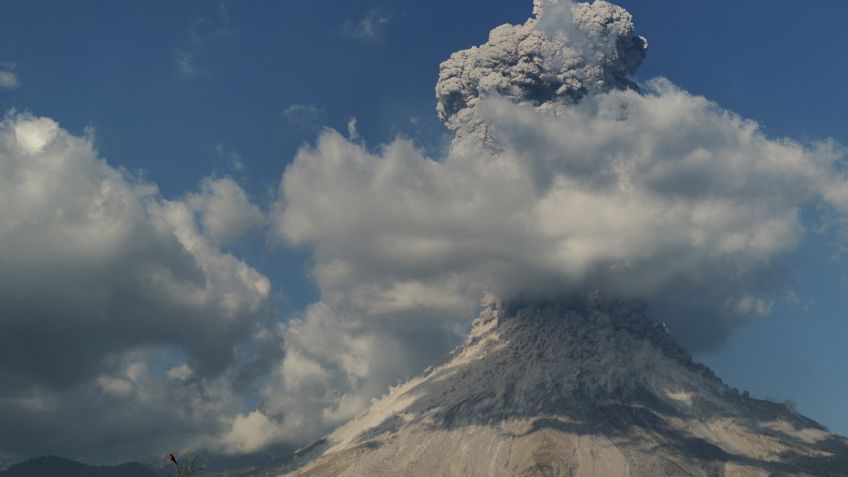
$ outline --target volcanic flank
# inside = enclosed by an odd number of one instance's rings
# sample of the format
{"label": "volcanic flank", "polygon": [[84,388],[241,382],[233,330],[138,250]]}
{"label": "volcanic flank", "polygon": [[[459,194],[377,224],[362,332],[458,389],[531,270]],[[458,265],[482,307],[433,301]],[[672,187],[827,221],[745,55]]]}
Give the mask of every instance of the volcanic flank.
{"label": "volcanic flank", "polygon": [[[268,398],[262,412],[294,423],[310,435],[349,422],[297,454],[295,475],[511,476],[520,475],[613,476],[848,476],[848,442],[782,405],[755,399],[729,388],[674,341],[695,350],[718,346],[737,324],[769,315],[786,277],[780,262],[804,237],[800,208],[813,203],[843,215],[848,211],[848,185],[837,147],[768,139],[755,124],[660,79],[638,84],[632,76],[646,55],[648,40],[636,34],[630,13],[605,1],[575,4],[567,0],[534,0],[534,16],[524,24],[497,26],[483,45],[456,53],[441,65],[436,92],[438,115],[454,136],[446,157],[434,161],[401,139],[375,151],[329,130],[314,148],[304,148],[285,173],[277,229],[290,243],[312,247],[321,301],[287,327],[284,392]],[[446,361],[396,388],[354,419],[390,383],[415,374],[416,364],[441,354],[484,294],[483,309],[468,338]]]}
{"label": "volcanic flank", "polygon": [[436,475],[475,476],[840,476],[848,475],[848,441],[779,404],[750,398],[724,385],[707,367],[696,363],[671,339],[664,325],[649,322],[639,308],[622,303],[601,304],[591,297],[581,302],[506,305],[490,297],[467,339],[443,364],[396,388],[364,414],[300,453],[301,460],[315,459],[294,474],[299,476]]}

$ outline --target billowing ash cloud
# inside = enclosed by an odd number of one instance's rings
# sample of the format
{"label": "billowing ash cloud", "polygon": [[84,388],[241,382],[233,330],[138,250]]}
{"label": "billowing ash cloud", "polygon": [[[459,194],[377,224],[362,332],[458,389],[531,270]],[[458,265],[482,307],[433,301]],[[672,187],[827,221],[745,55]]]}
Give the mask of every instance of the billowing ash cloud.
{"label": "billowing ash cloud", "polygon": [[586,96],[616,89],[634,89],[636,85],[631,76],[645,57],[648,41],[635,35],[631,15],[623,9],[604,1],[577,4],[556,0],[534,0],[534,16],[523,25],[503,25],[492,30],[487,44],[454,53],[440,68],[440,75],[436,90],[438,114],[447,127],[458,137],[470,134],[487,141],[489,132],[486,122],[479,115],[478,104],[487,98],[500,96],[544,110],[552,104],[574,104]]}
{"label": "billowing ash cloud", "polygon": [[543,0],[535,2],[535,17],[523,25],[496,27],[485,45],[460,52],[442,65],[437,93],[439,115],[456,137],[447,156],[433,160],[408,141],[398,139],[374,150],[330,130],[312,147],[302,149],[284,175],[274,218],[276,234],[289,243],[310,249],[315,259],[313,273],[323,298],[284,329],[286,357],[268,389],[262,413],[279,422],[289,435],[313,435],[355,415],[388,385],[438,359],[465,329],[478,302],[487,291],[505,298],[552,298],[590,293],[645,302],[652,316],[668,322],[674,335],[695,350],[718,345],[736,324],[769,314],[776,298],[788,290],[780,262],[804,239],[807,226],[799,219],[802,208],[811,204],[843,214],[848,212],[848,191],[840,147],[830,142],[809,145],[767,137],[756,124],[658,78],[638,88],[631,76],[645,54],[647,42],[635,34],[629,13],[604,1],[585,4]]}
{"label": "billowing ash cloud", "polygon": [[240,404],[229,383],[239,380],[237,343],[264,343],[257,321],[265,311],[270,285],[267,278],[217,246],[265,219],[237,184],[228,178],[207,179],[200,190],[181,200],[164,200],[154,185],[129,176],[98,158],[91,135],[73,136],[51,119],[12,113],[0,121],[0,371],[0,449],[26,454],[49,452],[72,454],[97,451],[101,460],[121,451],[136,456],[159,444],[177,447],[192,442],[189,437],[205,436],[213,442],[217,433],[228,432]]}

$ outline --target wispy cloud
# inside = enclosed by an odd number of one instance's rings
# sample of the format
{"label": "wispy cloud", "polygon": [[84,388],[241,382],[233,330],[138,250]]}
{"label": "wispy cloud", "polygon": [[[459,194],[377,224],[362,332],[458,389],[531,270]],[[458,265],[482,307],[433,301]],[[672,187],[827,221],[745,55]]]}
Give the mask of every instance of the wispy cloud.
{"label": "wispy cloud", "polygon": [[197,71],[196,68],[194,55],[182,50],[176,50],[174,53],[174,57],[178,71],[183,78],[191,78],[195,76]]}
{"label": "wispy cloud", "polygon": [[244,164],[241,154],[233,150],[227,148],[222,144],[217,144],[215,148],[217,155],[226,162],[227,165],[234,171],[238,172],[243,170]]}
{"label": "wispy cloud", "polygon": [[364,17],[357,19],[348,19],[342,24],[341,31],[343,35],[362,40],[371,41],[376,41],[382,39],[384,35],[386,27],[390,24],[392,18],[390,14],[383,9],[378,7],[368,12]]}
{"label": "wispy cloud", "polygon": [[212,39],[219,38],[228,35],[232,30],[229,2],[221,0],[217,3],[214,11],[207,15],[197,17],[191,20],[188,27],[188,33],[193,44],[200,45]]}
{"label": "wispy cloud", "polygon": [[20,81],[15,71],[15,63],[0,63],[0,89],[16,89],[20,87]]}
{"label": "wispy cloud", "polygon": [[174,60],[180,76],[187,80],[193,78],[203,71],[198,65],[198,58],[210,41],[226,37],[233,31],[229,5],[229,1],[221,0],[215,4],[215,9],[207,14],[190,19],[186,28],[187,41],[184,46],[174,49]]}
{"label": "wispy cloud", "polygon": [[306,129],[311,129],[316,127],[319,120],[325,111],[322,107],[312,104],[291,104],[282,112],[282,116],[287,123]]}

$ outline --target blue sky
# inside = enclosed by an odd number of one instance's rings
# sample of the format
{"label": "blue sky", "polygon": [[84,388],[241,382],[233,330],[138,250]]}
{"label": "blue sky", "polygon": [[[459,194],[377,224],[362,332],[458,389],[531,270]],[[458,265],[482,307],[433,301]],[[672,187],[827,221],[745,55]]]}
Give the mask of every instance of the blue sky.
{"label": "blue sky", "polygon": [[[51,117],[72,134],[81,135],[87,127],[94,127],[99,156],[158,185],[165,198],[177,198],[198,187],[204,177],[232,176],[256,203],[266,210],[276,201],[281,175],[301,146],[314,142],[323,126],[345,131],[350,118],[356,118],[358,132],[370,147],[399,136],[409,137],[433,156],[443,151],[450,138],[435,114],[434,88],[440,63],[453,52],[485,41],[490,29],[502,23],[522,23],[530,13],[530,0],[484,0],[276,2],[151,1],[147,2],[8,0],[0,4],[0,67],[17,77],[17,87],[0,88],[0,109]],[[829,0],[806,6],[797,2],[765,0],[696,2],[623,0],[618,3],[633,14],[638,32],[651,42],[648,56],[636,76],[641,82],[661,74],[688,91],[761,123],[769,136],[807,141],[831,138],[848,145],[846,125],[848,60],[845,55],[847,3]],[[794,278],[800,304],[779,303],[771,316],[741,327],[720,350],[700,355],[727,383],[761,397],[796,400],[799,410],[839,432],[848,435],[848,348],[844,344],[848,331],[844,316],[848,268],[832,235],[813,236],[789,259],[800,264]],[[263,233],[256,233],[225,247],[270,279],[275,296],[272,314],[279,321],[301,312],[320,295],[310,277],[310,253],[270,242]]]}

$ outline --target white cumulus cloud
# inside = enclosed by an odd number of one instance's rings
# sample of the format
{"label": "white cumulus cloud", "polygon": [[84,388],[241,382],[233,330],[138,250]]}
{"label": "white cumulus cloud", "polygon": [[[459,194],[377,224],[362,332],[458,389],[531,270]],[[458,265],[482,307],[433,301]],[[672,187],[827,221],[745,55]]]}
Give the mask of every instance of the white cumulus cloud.
{"label": "white cumulus cloud", "polygon": [[251,202],[244,191],[236,182],[229,178],[221,178],[213,179],[209,178],[203,181],[200,192],[187,194],[186,202],[199,216],[203,232],[211,239],[220,244],[230,243],[263,223],[265,219],[263,212]]}
{"label": "white cumulus cloud", "polygon": [[[25,433],[0,435],[0,448],[26,453],[31,449],[52,448],[76,453],[100,448],[107,454],[120,444],[107,437],[135,432],[136,453],[166,434],[176,439],[200,432],[215,432],[234,411],[227,384],[235,378],[236,346],[252,340],[270,294],[270,281],[243,261],[217,248],[262,220],[262,215],[233,180],[226,179],[206,180],[198,192],[177,200],[164,199],[154,185],[129,176],[99,158],[90,134],[82,137],[66,132],[53,119],[12,113],[0,121],[0,336],[0,419]],[[151,349],[178,353],[193,384],[148,371]],[[153,418],[164,418],[155,427],[142,421]],[[180,429],[168,429],[166,417]],[[132,407],[139,413],[118,411]]]}

